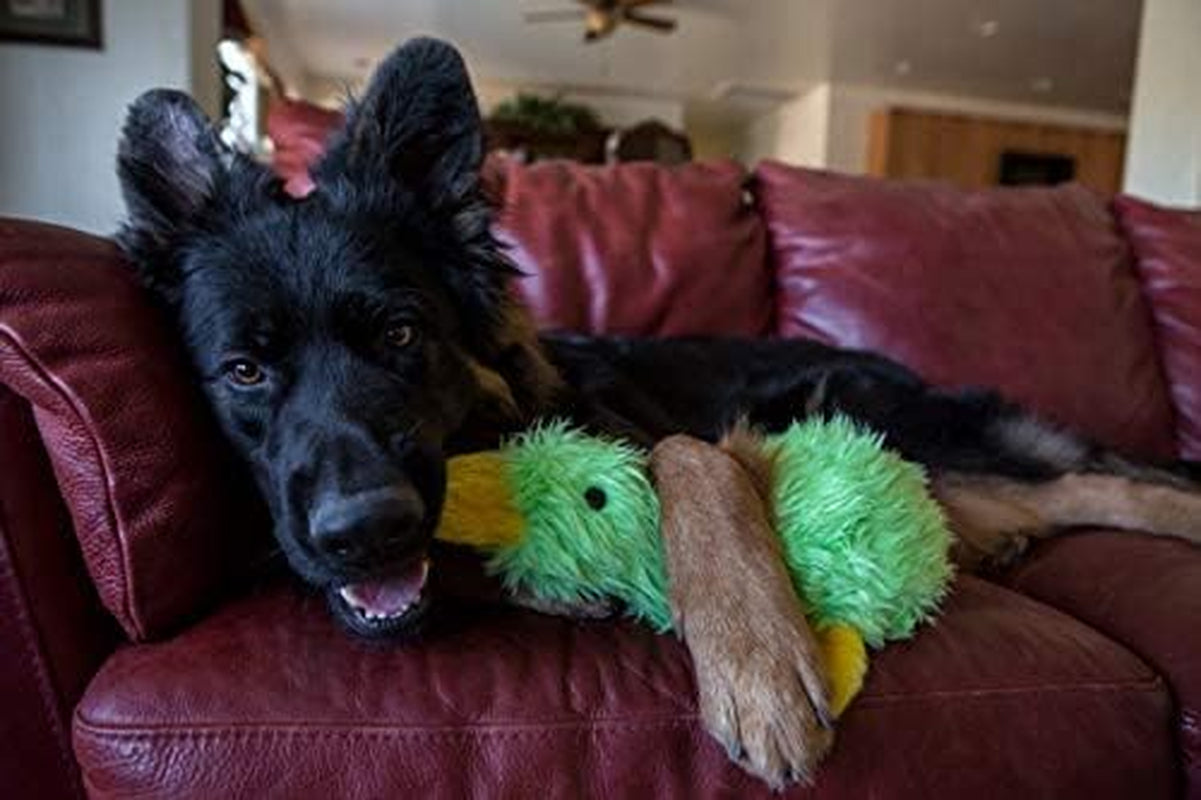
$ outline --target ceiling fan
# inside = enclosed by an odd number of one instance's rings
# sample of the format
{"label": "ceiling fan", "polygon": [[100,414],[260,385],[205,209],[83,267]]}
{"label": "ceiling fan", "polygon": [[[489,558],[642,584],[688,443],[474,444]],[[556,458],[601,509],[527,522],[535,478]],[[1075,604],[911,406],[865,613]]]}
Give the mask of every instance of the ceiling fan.
{"label": "ceiling fan", "polygon": [[644,13],[644,9],[654,6],[672,5],[673,0],[575,0],[583,8],[573,9],[555,9],[540,11],[528,11],[524,13],[525,21],[532,23],[571,21],[583,19],[585,23],[584,42],[594,42],[611,35],[619,25],[626,24],[665,34],[673,32],[678,25],[674,19]]}

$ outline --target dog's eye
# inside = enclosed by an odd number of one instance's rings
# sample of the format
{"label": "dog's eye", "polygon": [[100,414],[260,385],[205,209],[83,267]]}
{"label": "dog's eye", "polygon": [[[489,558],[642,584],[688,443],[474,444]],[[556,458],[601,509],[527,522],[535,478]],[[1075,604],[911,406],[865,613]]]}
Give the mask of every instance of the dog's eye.
{"label": "dog's eye", "polygon": [[412,345],[416,338],[416,332],[413,326],[405,324],[395,324],[389,326],[384,333],[384,341],[389,347],[397,349],[403,349]]}
{"label": "dog's eye", "polygon": [[234,383],[241,386],[252,386],[260,384],[265,380],[265,373],[259,365],[252,361],[243,358],[229,361],[224,367],[226,376]]}

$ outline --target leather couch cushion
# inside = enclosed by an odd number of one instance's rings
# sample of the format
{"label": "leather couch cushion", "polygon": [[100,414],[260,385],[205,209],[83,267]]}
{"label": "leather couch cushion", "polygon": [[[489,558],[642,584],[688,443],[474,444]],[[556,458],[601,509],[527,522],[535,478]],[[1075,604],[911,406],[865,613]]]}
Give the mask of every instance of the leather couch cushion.
{"label": "leather couch cushion", "polygon": [[525,166],[508,160],[497,182],[503,186],[503,209],[497,226],[501,237],[511,245],[511,256],[528,276],[517,283],[540,328],[599,334],[656,335],[704,334],[757,335],[768,333],[772,320],[771,279],[764,257],[764,236],[760,220],[745,200],[742,168],[734,162],[693,163],[669,169],[644,163],[595,168],[567,162],[548,162]]}
{"label": "leather couch cushion", "polygon": [[87,682],[112,649],[117,637],[116,625],[96,603],[82,561],[29,405],[9,390],[0,385],[0,654],[0,743],[0,785],[6,798],[83,797],[82,787],[70,746],[70,716]]}
{"label": "leather couch cushion", "polygon": [[838,345],[875,350],[898,359],[936,384],[992,386],[1052,419],[1135,454],[1165,457],[1174,452],[1172,411],[1155,349],[1150,313],[1141,295],[1126,246],[1103,200],[1082,187],[964,191],[940,184],[890,182],[842,176],[767,163],[757,170],[758,199],[764,216],[777,276],[779,333],[786,336],[808,336]]}
{"label": "leather couch cushion", "polygon": [[1119,219],[1134,248],[1145,294],[1153,312],[1165,372],[1177,414],[1177,441],[1182,457],[1201,459],[1201,210],[1187,211],[1168,209],[1129,197],[1118,197],[1115,204]]}
{"label": "leather couch cushion", "polygon": [[[477,796],[622,797],[773,796],[727,761],[698,724],[688,657],[676,641],[624,623],[580,623],[492,606],[461,607],[438,622],[418,644],[385,646],[352,640],[336,628],[317,599],[270,587],[220,611],[171,641],[122,649],[99,671],[76,713],[73,741],[90,796],[251,797],[473,797]],[[1160,678],[1129,652],[1065,615],[992,584],[964,576],[937,626],[874,657],[868,684],[841,724],[838,746],[818,779],[817,792],[850,797],[1169,797],[1177,786],[1168,694]]]}
{"label": "leather couch cushion", "polygon": [[235,562],[228,554],[246,552],[246,537],[234,523],[244,515],[219,477],[228,471],[219,433],[204,409],[173,333],[139,286],[111,242],[49,225],[0,219],[0,382],[30,403],[89,571],[103,603],[132,639],[145,639],[162,633],[212,603]]}
{"label": "leather couch cushion", "polygon": [[1201,549],[1183,540],[1112,531],[1090,531],[1041,543],[1005,577],[1007,585],[1071,615],[1122,643],[1168,680],[1175,703],[1175,726],[1187,798],[1201,798],[1201,638],[1196,635],[1197,621],[1201,619]]}

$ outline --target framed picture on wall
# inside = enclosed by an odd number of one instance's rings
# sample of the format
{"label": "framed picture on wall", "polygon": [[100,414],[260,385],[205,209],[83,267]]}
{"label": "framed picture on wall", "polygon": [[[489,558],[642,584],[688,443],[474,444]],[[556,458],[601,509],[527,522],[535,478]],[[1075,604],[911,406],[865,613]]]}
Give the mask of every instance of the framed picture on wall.
{"label": "framed picture on wall", "polygon": [[102,45],[101,30],[101,0],[0,0],[0,42],[29,42],[73,46],[100,49]]}

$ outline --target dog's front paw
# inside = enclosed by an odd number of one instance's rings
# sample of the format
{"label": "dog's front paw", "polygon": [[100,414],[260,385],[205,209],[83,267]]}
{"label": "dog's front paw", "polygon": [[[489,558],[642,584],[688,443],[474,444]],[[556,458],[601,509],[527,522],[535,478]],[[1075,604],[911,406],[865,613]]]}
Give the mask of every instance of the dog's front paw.
{"label": "dog's front paw", "polygon": [[[770,463],[756,463],[758,449],[750,445],[734,454],[689,437],[672,437],[661,442],[652,453],[651,467],[660,496],[664,547],[670,581],[670,598],[676,629],[690,650],[697,679],[700,712],[707,728],[744,768],[778,788],[793,780],[809,780],[832,744],[828,694],[819,647],[785,566],[760,489],[770,471]],[[742,445],[730,442],[732,451]]]}
{"label": "dog's front paw", "polygon": [[724,642],[720,652],[709,653],[696,636],[690,637],[696,671],[700,712],[705,726],[740,766],[777,789],[793,781],[810,781],[835,738],[828,706],[828,694],[807,626],[800,630],[776,631],[772,639],[753,637],[749,642],[736,636]]}

